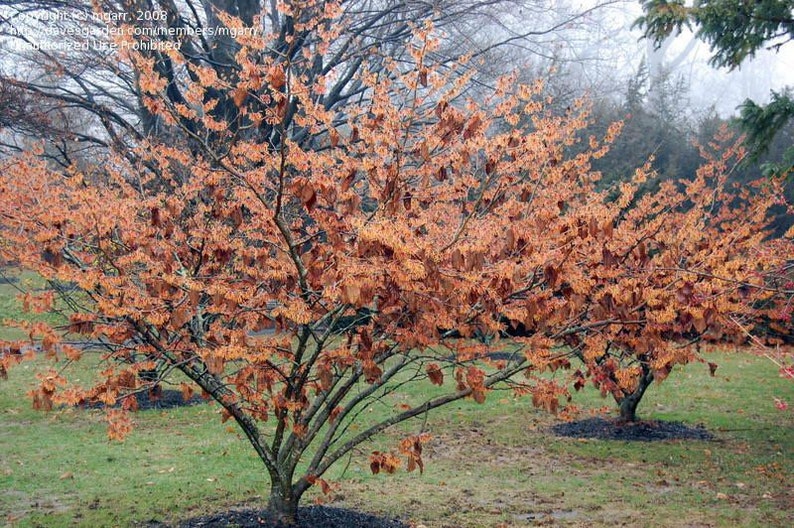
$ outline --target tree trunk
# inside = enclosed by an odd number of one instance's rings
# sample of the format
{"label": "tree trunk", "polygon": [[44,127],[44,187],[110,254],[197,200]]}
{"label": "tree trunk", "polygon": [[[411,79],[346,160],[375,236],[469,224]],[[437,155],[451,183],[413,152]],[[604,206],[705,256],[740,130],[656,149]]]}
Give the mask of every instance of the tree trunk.
{"label": "tree trunk", "polygon": [[644,366],[642,375],[638,385],[634,392],[624,397],[620,404],[620,420],[623,422],[635,422],[637,419],[636,410],[647,388],[654,380],[653,372]]}
{"label": "tree trunk", "polygon": [[297,513],[299,497],[295,495],[290,485],[274,481],[271,486],[271,490],[269,500],[268,511],[273,522],[273,526],[280,528],[286,528],[295,526],[297,521]]}

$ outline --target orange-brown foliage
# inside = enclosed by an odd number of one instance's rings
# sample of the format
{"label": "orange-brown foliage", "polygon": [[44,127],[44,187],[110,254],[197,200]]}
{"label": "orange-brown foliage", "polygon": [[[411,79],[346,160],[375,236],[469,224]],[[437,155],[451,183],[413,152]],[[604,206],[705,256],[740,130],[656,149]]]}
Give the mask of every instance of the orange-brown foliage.
{"label": "orange-brown foliage", "polygon": [[[132,363],[154,362],[180,368],[225,407],[224,418],[264,420],[275,417],[297,445],[320,434],[313,419],[341,423],[354,413],[333,397],[353,375],[365,386],[379,386],[394,378],[394,362],[424,374],[416,377],[483,402],[497,377],[474,364],[490,347],[448,337],[453,329],[465,338],[523,328],[515,357],[497,365],[509,378],[526,370],[534,403],[555,413],[565,391],[534,378],[533,370],[570,367],[569,357],[578,356],[586,367],[575,376],[577,384],[586,375],[618,400],[635,388],[639,364],[664,378],[675,365],[699,359],[691,343],[746,338],[738,322],[754,316],[752,302],[766,298],[765,275],[781,263],[781,253],[764,251],[767,214],[776,199],[774,185],[759,185],[743,195],[725,187],[726,173],[742,153],[736,145],[708,155],[699,173],[685,182],[663,182],[658,192],[638,196],[639,184],[654,175],[643,166],[611,193],[598,191],[589,160],[602,154],[610,139],[594,140],[578,154],[569,153],[588,117],[583,104],[558,117],[545,110],[540,85],[520,86],[512,76],[501,80],[487,101],[466,100],[467,77],[448,78],[427,59],[433,46],[432,27],[419,29],[412,50],[414,68],[393,67],[392,75],[360,74],[368,99],[346,109],[346,123],[312,97],[325,86],[305,83],[293,64],[259,59],[256,42],[240,41],[241,77],[233,83],[191,65],[177,52],[171,59],[196,74],[184,80],[194,105],[178,109],[164,97],[165,83],[142,55],[127,54],[153,111],[169,125],[173,141],[142,140],[130,151],[115,152],[92,173],[56,171],[33,153],[2,161],[0,169],[0,260],[14,261],[48,279],[75,284],[86,299],[86,312],[72,317],[68,330],[119,345],[108,357]],[[289,106],[300,109],[278,143],[256,134],[235,134],[210,111],[217,102],[213,93],[230,94],[246,127],[284,124]],[[132,370],[109,369],[88,396],[111,403],[136,386]],[[56,332],[44,325],[30,332],[48,354],[63,350]],[[110,411],[111,437],[121,437],[132,427],[125,410]],[[369,316],[333,338],[334,324],[365,307]],[[400,463],[392,454],[375,453],[371,470],[392,472]],[[401,445],[410,467],[422,467],[420,439]],[[56,386],[48,380],[34,395],[37,405],[49,408]],[[3,343],[0,376],[18,359]],[[271,327],[276,333],[253,336]]]}

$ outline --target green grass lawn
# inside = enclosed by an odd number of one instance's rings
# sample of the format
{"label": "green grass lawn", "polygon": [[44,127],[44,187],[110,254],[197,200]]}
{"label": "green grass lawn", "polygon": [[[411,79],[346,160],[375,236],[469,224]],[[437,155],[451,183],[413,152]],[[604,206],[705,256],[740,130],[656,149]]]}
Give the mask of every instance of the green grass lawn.
{"label": "green grass lawn", "polygon": [[[772,396],[791,396],[792,382],[779,378],[772,363],[746,354],[714,354],[721,368],[713,379],[703,365],[692,365],[651,389],[640,409],[642,417],[704,424],[717,437],[712,441],[673,441],[646,443],[566,439],[554,437],[548,430],[556,418],[532,408],[528,400],[515,400],[507,393],[492,392],[483,406],[469,401],[454,404],[430,416],[426,426],[434,436],[425,451],[425,474],[370,475],[368,452],[395,444],[401,432],[394,430],[331,470],[325,477],[336,485],[334,503],[339,506],[401,517],[430,528],[532,526],[540,524],[571,526],[791,526],[794,522],[793,458],[794,432],[792,413],[775,410]],[[33,411],[25,394],[37,371],[50,366],[43,359],[14,368],[0,387],[0,515],[10,526],[131,526],[155,519],[169,521],[245,505],[263,506],[268,488],[267,476],[239,433],[221,424],[216,407],[212,404],[135,414],[137,427],[125,443],[108,442],[101,411],[65,409],[47,413]],[[581,406],[595,409],[609,403],[590,390],[576,396]],[[78,378],[90,375],[87,370],[72,373]],[[314,493],[304,499],[307,504],[320,495]],[[405,426],[416,431],[421,423]]]}

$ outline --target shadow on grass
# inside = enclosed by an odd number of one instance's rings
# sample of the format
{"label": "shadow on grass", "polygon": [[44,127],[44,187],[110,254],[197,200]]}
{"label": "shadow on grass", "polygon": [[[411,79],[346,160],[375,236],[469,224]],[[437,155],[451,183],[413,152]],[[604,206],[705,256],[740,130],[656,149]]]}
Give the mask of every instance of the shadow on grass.
{"label": "shadow on grass", "polygon": [[[210,401],[197,395],[185,400],[181,391],[173,390],[163,390],[153,391],[149,390],[138,393],[134,396],[137,400],[139,411],[152,410],[165,410],[180,407],[197,405],[206,403]],[[90,409],[100,409],[106,406],[101,403],[93,403],[91,404],[85,404],[79,407]],[[120,407],[120,403],[116,403],[113,407]]]}

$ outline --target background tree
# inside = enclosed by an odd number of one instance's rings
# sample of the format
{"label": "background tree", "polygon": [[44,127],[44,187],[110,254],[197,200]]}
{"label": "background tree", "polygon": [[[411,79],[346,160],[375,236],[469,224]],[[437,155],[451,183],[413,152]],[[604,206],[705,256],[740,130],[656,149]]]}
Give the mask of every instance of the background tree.
{"label": "background tree", "polygon": [[[435,2],[348,0],[339,3],[337,16],[345,22],[346,31],[333,42],[323,43],[316,38],[312,20],[297,20],[294,14],[277,9],[279,2],[211,0],[104,1],[70,0],[47,2],[31,0],[3,0],[0,4],[0,36],[4,36],[5,52],[15,60],[3,63],[1,78],[40,105],[71,108],[82,116],[82,123],[92,123],[91,132],[80,137],[82,148],[93,145],[103,149],[110,143],[129,146],[146,137],[167,134],[167,126],[144,103],[145,95],[136,72],[119,63],[112,49],[124,23],[136,36],[137,45],[168,84],[168,104],[185,105],[191,69],[176,65],[164,50],[173,46],[192,65],[208,68],[217,76],[234,84],[243,66],[237,62],[238,42],[225,30],[225,17],[236,16],[246,25],[280,37],[261,50],[256,60],[287,65],[295,74],[326,83],[328,88],[314,96],[316,103],[337,111],[336,120],[344,122],[347,104],[367,96],[365,85],[356,80],[363,64],[378,75],[391,75],[385,64],[398,65],[406,59],[405,46],[417,21],[432,19],[439,32],[440,45],[433,51],[433,60],[453,66],[461,56],[470,58],[465,68],[458,64],[453,71],[479,72],[483,78],[469,86],[470,91],[479,89],[508,58],[510,46],[522,46],[524,63],[531,54],[539,58],[556,35],[575,30],[598,6],[580,10],[563,3],[549,4],[542,0],[472,0]],[[234,99],[216,99],[211,114],[239,132],[236,137],[258,135],[278,143],[280,134],[264,122],[254,125],[242,122]],[[73,122],[50,120],[50,134],[33,134],[46,141],[50,135],[69,136]],[[290,128],[302,142],[314,140],[305,130]],[[267,98],[267,87],[260,87],[251,94]],[[295,108],[289,104],[287,117],[294,116]],[[315,11],[304,10],[302,16],[315,16]],[[311,55],[313,62],[296,59]]]}
{"label": "background tree", "polygon": [[[740,107],[740,123],[747,135],[748,146],[754,151],[756,160],[760,159],[774,149],[776,136],[785,136],[786,126],[794,115],[794,101],[791,96],[791,90],[787,89],[781,92],[772,92],[770,102],[766,105],[759,105],[749,99]],[[789,148],[780,153],[781,161],[776,163],[766,163],[764,167],[766,172],[770,174],[777,172],[787,173],[794,164],[794,148]]]}
{"label": "background tree", "polygon": [[[698,0],[689,6],[682,0],[645,0],[641,3],[646,14],[637,20],[636,24],[645,29],[645,36],[659,45],[674,32],[680,33],[683,27],[694,29],[698,38],[710,44],[712,53],[711,64],[717,67],[736,68],[762,48],[778,49],[794,38],[794,3],[790,0],[765,0],[754,2],[745,2],[741,0]],[[761,106],[748,99],[742,106],[742,124],[749,136],[749,144],[757,155],[763,154],[767,149],[773,137],[791,117],[793,104],[789,92],[772,92],[772,100],[767,106]],[[779,167],[781,172],[788,173],[792,167],[790,163]]]}
{"label": "background tree", "polygon": [[[654,82],[653,90],[649,89],[649,70],[642,63],[635,75],[628,80],[624,99],[620,101],[594,101],[592,123],[585,132],[603,131],[616,121],[624,122],[620,133],[605,156],[594,162],[594,168],[604,173],[599,185],[604,188],[624,180],[638,167],[649,161],[657,176],[648,180],[644,185],[644,189],[656,189],[662,180],[692,179],[702,161],[695,144],[697,139],[697,125],[692,118],[687,105],[688,87],[680,77],[670,75]],[[707,142],[712,139],[716,130],[703,139]]]}

